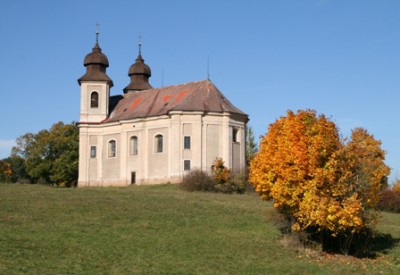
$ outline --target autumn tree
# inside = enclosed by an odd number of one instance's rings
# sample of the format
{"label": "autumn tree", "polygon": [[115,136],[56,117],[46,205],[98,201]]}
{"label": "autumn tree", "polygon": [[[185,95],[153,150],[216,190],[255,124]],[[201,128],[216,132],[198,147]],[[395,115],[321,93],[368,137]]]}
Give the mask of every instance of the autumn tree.
{"label": "autumn tree", "polygon": [[[379,192],[388,187],[388,176],[390,172],[390,168],[384,163],[385,155],[385,151],[381,149],[381,141],[377,140],[363,128],[357,128],[352,131],[351,137],[349,142],[345,142],[341,149],[335,154],[332,163],[332,168],[337,168],[340,166],[339,170],[332,169],[336,175],[335,182],[339,185],[344,185],[340,187],[348,192],[350,190],[358,196],[363,204],[364,208],[374,208],[379,199]],[[342,163],[337,165],[340,161]]]}
{"label": "autumn tree", "polygon": [[378,200],[378,192],[386,183],[389,168],[384,164],[384,152],[380,147],[381,143],[363,129],[357,129],[353,131],[350,141],[346,142],[339,139],[337,126],[323,115],[317,115],[315,111],[306,110],[295,113],[288,111],[287,116],[279,119],[269,126],[268,132],[261,140],[259,152],[251,162],[249,180],[255,187],[255,191],[266,200],[272,199],[275,207],[290,222],[292,231],[324,232],[331,236],[341,236],[361,232],[372,220],[369,209],[375,205]]}
{"label": "autumn tree", "polygon": [[64,184],[68,185],[73,184],[77,181],[78,169],[79,132],[77,126],[73,124],[66,124],[59,122],[52,126],[50,130],[42,130],[35,134],[28,133],[20,137],[16,140],[17,146],[13,147],[12,154],[15,157],[19,157],[24,160],[27,174],[36,182],[40,180],[49,183]]}
{"label": "autumn tree", "polygon": [[212,166],[211,167],[212,173],[212,177],[216,184],[223,184],[227,182],[228,182],[231,173],[230,169],[229,169],[226,167],[222,158],[216,158],[214,161]]}

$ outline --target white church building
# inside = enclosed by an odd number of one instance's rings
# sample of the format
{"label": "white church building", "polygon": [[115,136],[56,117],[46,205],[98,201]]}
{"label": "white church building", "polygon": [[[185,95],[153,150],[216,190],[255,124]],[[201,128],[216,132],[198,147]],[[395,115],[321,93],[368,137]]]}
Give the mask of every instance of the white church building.
{"label": "white church building", "polygon": [[125,186],[133,184],[179,183],[190,170],[199,169],[209,172],[215,159],[221,157],[233,173],[242,173],[245,169],[245,135],[248,116],[230,103],[227,99],[210,80],[199,81],[158,88],[153,88],[148,81],[152,72],[141,56],[141,45],[139,45],[139,54],[135,62],[129,69],[130,83],[123,89],[123,95],[109,96],[113,81],[105,72],[110,63],[97,42],[94,47],[84,60],[86,73],[78,79],[81,91],[79,130],[79,187],[100,186]]}

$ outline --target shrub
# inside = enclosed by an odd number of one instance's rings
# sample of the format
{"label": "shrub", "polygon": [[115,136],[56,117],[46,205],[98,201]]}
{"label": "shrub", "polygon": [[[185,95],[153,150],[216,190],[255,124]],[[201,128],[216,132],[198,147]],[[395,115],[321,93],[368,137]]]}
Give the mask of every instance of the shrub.
{"label": "shrub", "polygon": [[397,193],[400,194],[400,179],[397,179],[394,183],[392,188],[392,192],[393,191]]}
{"label": "shrub", "polygon": [[237,175],[230,176],[226,182],[216,184],[215,187],[216,192],[229,193],[237,193],[241,194],[245,193],[247,186],[247,179],[245,175],[243,174],[235,174]]}
{"label": "shrub", "polygon": [[377,205],[377,209],[384,211],[392,212],[396,213],[400,213],[400,192],[395,191],[388,189],[386,189],[381,192],[381,196],[379,201]]}
{"label": "shrub", "polygon": [[233,193],[237,193],[242,194],[246,192],[247,188],[247,180],[245,175],[241,174],[237,174],[228,178],[226,182],[218,182],[211,176],[207,173],[198,169],[190,171],[183,179],[183,182],[181,183],[181,187],[188,191],[203,191],[210,192]]}
{"label": "shrub", "polygon": [[20,184],[32,184],[32,181],[28,178],[21,178],[19,179],[18,179],[17,183]]}
{"label": "shrub", "polygon": [[220,158],[216,158],[211,168],[211,175],[201,170],[197,169],[190,172],[185,176],[181,185],[183,188],[189,191],[206,191],[210,192],[233,193],[237,193],[241,194],[246,192],[248,184],[247,182],[247,178],[245,174],[238,174],[232,175],[230,169],[224,166],[224,161]]}
{"label": "shrub", "polygon": [[181,185],[183,188],[189,191],[214,191],[214,187],[215,183],[209,174],[201,170],[197,169],[190,171],[185,177],[184,175],[183,181]]}
{"label": "shrub", "polygon": [[47,185],[51,184],[43,177],[40,177],[37,181],[37,184]]}

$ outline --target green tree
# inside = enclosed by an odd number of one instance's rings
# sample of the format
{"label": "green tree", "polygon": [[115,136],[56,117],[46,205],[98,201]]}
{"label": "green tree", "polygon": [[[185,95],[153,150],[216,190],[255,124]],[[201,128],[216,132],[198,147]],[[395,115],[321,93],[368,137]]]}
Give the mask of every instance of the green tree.
{"label": "green tree", "polygon": [[11,156],[3,160],[9,163],[12,171],[11,180],[12,183],[15,183],[20,182],[18,183],[26,182],[30,182],[30,178],[26,171],[25,163],[24,159],[20,157],[15,155],[11,155]]}
{"label": "green tree", "polygon": [[66,124],[59,122],[51,126],[50,130],[41,130],[36,134],[28,133],[20,137],[16,140],[17,146],[13,147],[12,152],[12,156],[24,159],[27,173],[31,177],[34,182],[39,182],[52,183],[64,185],[73,185],[77,183],[78,169],[79,139],[79,132],[78,127],[74,124]]}
{"label": "green tree", "polygon": [[11,180],[12,172],[10,163],[5,160],[0,160],[0,183],[11,183]]}
{"label": "green tree", "polygon": [[258,150],[258,147],[256,142],[255,141],[254,134],[251,126],[248,126],[246,129],[246,164],[249,165],[251,160],[254,158]]}

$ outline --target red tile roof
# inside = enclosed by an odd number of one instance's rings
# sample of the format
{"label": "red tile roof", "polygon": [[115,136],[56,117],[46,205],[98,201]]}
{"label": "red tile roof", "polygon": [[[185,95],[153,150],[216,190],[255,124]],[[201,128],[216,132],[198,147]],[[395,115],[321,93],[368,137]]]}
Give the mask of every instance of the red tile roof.
{"label": "red tile roof", "polygon": [[229,113],[242,115],[247,118],[247,115],[231,104],[212,82],[208,80],[200,81],[177,85],[140,91],[130,92],[126,94],[118,103],[104,123],[133,119],[166,115],[171,111],[197,111],[206,112]]}

